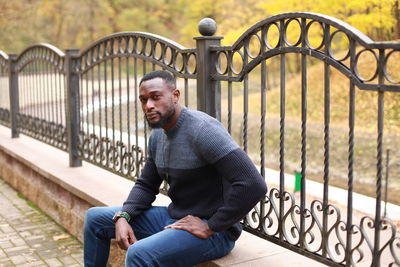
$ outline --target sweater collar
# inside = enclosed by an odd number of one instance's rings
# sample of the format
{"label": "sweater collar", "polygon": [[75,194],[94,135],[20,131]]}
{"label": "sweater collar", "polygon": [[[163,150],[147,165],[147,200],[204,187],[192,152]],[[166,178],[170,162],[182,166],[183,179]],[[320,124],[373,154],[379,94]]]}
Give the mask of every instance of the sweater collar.
{"label": "sweater collar", "polygon": [[167,131],[164,131],[167,136],[170,137],[174,135],[181,126],[182,125],[188,109],[186,107],[182,107],[181,112],[177,121],[176,124]]}

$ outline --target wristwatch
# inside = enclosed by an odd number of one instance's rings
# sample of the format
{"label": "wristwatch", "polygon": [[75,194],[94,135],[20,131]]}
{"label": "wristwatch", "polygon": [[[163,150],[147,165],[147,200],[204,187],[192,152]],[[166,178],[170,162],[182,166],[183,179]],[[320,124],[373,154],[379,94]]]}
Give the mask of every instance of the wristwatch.
{"label": "wristwatch", "polygon": [[115,222],[117,222],[121,217],[127,219],[125,220],[129,223],[131,218],[129,214],[126,212],[123,211],[119,211],[115,213],[112,219]]}

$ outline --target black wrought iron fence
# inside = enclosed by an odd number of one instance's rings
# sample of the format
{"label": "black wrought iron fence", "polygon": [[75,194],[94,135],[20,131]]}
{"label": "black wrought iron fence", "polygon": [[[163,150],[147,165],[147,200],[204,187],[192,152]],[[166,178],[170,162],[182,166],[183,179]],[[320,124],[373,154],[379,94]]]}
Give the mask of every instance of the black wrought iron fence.
{"label": "black wrought iron fence", "polygon": [[[19,131],[68,151],[70,155],[70,166],[80,166],[83,159],[130,179],[137,177],[146,155],[146,146],[149,133],[140,111],[138,99],[138,83],[143,74],[156,69],[167,69],[178,78],[178,85],[183,91],[184,105],[204,111],[222,121],[233,136],[259,167],[270,186],[270,192],[243,221],[245,230],[270,241],[324,263],[333,266],[369,265],[374,266],[399,265],[400,237],[395,224],[381,210],[382,197],[384,148],[398,146],[399,119],[390,109],[398,107],[400,93],[399,76],[400,42],[375,42],[345,23],[324,15],[308,13],[288,13],[268,18],[253,26],[230,47],[220,46],[221,37],[212,37],[215,29],[209,20],[198,24],[203,37],[196,37],[196,48],[187,49],[172,41],[149,33],[127,32],[107,36],[82,51],[70,48],[65,54],[50,45],[36,45],[25,50],[20,56],[0,54],[0,95],[7,94],[5,88],[9,78],[11,104],[0,102],[0,122],[12,128],[12,136],[17,137]],[[353,208],[354,185],[358,178],[371,176],[370,172],[362,172],[362,168],[369,169],[374,165],[375,216],[358,216]],[[335,176],[342,176],[347,190],[347,204],[345,208],[331,204],[331,186]],[[301,174],[299,196],[290,193],[286,172],[292,172],[296,167]],[[321,180],[321,199],[310,198],[306,190],[310,175]],[[366,167],[359,158],[362,153],[371,155]],[[274,174],[271,168],[278,168],[276,186],[272,182]],[[368,113],[363,105],[361,99],[367,102]],[[374,143],[373,153],[367,149]]]}
{"label": "black wrought iron fence", "polygon": [[10,102],[9,95],[9,84],[8,86],[9,81],[8,64],[8,60],[9,58],[7,54],[0,50],[0,124],[7,126],[11,125],[10,124],[10,108],[9,104]]}
{"label": "black wrought iron fence", "polygon": [[[295,250],[330,265],[342,264],[351,265],[361,263],[375,266],[400,264],[395,251],[399,251],[400,240],[395,224],[386,218],[382,218],[381,208],[383,176],[383,147],[384,97],[389,92],[400,93],[400,79],[394,80],[393,74],[398,78],[397,69],[388,62],[398,61],[400,43],[377,43],[345,23],[323,15],[304,13],[290,13],[271,17],[255,25],[245,33],[230,47],[210,47],[217,59],[213,79],[227,82],[222,91],[227,90],[226,107],[225,111],[227,127],[232,134],[237,129],[238,113],[242,115],[240,132],[243,148],[254,158],[259,155],[260,172],[265,176],[267,152],[279,154],[279,161],[274,163],[279,167],[279,188],[273,188],[266,197],[243,222],[248,231],[281,245]],[[359,98],[366,90],[375,92],[368,106],[373,110],[375,103],[377,118],[370,117],[376,124],[375,142],[376,190],[375,218],[365,216],[356,220],[353,216],[353,188],[355,153],[355,144],[356,90]],[[347,109],[348,124],[346,145],[347,149],[347,162],[343,162],[347,168],[347,208],[341,210],[329,202],[329,189],[332,165],[337,163],[330,157],[337,152],[331,144],[338,141],[331,138],[333,132],[331,127],[332,107]],[[315,87],[324,92],[318,106],[323,112],[321,132],[323,154],[320,163],[323,168],[323,194],[321,200],[308,200],[306,191],[308,159],[314,155],[309,155],[309,144],[313,132],[308,129],[310,112],[307,100],[310,96],[309,87]],[[285,176],[287,169],[286,157],[294,148],[299,150],[297,161],[302,176],[300,195],[300,200],[296,200],[288,191]],[[343,74],[341,79],[347,81],[341,89],[340,95],[346,95],[347,99],[342,106],[331,102],[331,96],[335,93],[332,89],[332,68]],[[296,54],[300,56],[300,70],[297,83],[288,84],[288,63],[297,57]],[[308,85],[310,57],[320,61],[321,75],[312,86]],[[280,91],[272,101],[267,98],[268,80],[272,74],[281,78],[275,91]],[[299,140],[300,147],[286,137],[293,129],[293,125],[286,125],[295,116],[301,123],[296,131],[301,135]],[[292,118],[286,119],[287,101],[287,94],[296,94],[297,114],[292,112]],[[279,117],[270,117],[267,123],[267,107],[273,100],[279,102]],[[268,137],[267,129],[271,137],[276,130],[278,134],[276,150],[266,145]],[[373,59],[368,61],[369,69],[361,68],[361,59],[367,55]],[[240,104],[233,108],[238,99],[234,96],[235,88],[240,97]],[[278,64],[279,69],[273,69],[270,63],[275,60]],[[258,105],[257,110],[249,105]],[[258,145],[254,141],[258,134]],[[241,88],[237,88],[236,83],[240,83]],[[311,42],[311,38],[320,40]]]}
{"label": "black wrought iron fence", "polygon": [[17,77],[17,83],[18,89],[14,91],[17,92],[18,103],[17,108],[16,127],[20,132],[55,146],[63,150],[67,150],[66,133],[65,98],[65,78],[64,53],[58,49],[48,44],[39,44],[30,47],[23,51],[15,60],[14,70]]}

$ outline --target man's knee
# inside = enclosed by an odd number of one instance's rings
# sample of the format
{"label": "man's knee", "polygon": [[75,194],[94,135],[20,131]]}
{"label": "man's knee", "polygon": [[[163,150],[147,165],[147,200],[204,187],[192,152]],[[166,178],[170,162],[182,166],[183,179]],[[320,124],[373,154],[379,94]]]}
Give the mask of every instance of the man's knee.
{"label": "man's knee", "polygon": [[157,256],[153,251],[153,253],[147,248],[140,243],[142,242],[136,242],[136,243],[130,246],[127,251],[126,256],[126,266],[152,266],[156,264],[158,260],[157,261]]}
{"label": "man's knee", "polygon": [[93,222],[95,222],[100,213],[99,211],[99,207],[91,207],[93,208],[89,208],[85,216],[85,226],[89,226],[93,224]]}
{"label": "man's knee", "polygon": [[91,207],[93,208],[89,208],[85,216],[84,225],[84,231],[87,231],[94,230],[99,226],[103,225],[104,223],[104,216],[106,209],[103,207]]}

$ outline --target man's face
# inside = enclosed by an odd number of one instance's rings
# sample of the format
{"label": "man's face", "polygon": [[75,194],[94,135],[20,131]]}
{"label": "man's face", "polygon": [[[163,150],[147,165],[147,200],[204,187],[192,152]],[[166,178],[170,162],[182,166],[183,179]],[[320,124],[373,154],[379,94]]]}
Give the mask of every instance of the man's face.
{"label": "man's face", "polygon": [[163,128],[171,123],[174,117],[176,109],[176,104],[179,98],[179,91],[170,89],[168,84],[165,83],[163,79],[159,78],[156,78],[142,82],[139,88],[139,98],[141,102],[143,111],[146,119],[148,123],[151,128]]}

